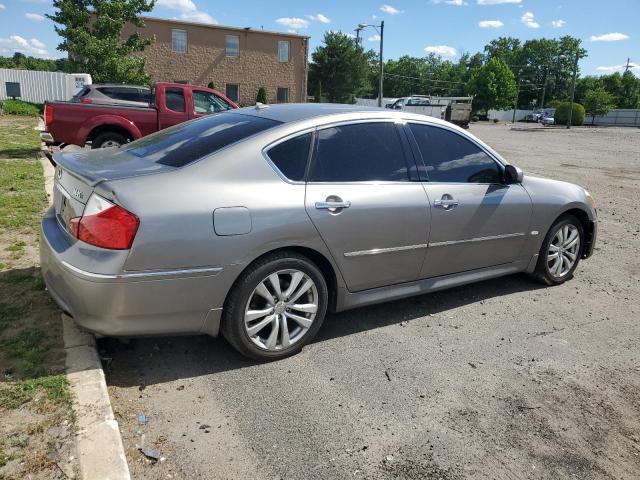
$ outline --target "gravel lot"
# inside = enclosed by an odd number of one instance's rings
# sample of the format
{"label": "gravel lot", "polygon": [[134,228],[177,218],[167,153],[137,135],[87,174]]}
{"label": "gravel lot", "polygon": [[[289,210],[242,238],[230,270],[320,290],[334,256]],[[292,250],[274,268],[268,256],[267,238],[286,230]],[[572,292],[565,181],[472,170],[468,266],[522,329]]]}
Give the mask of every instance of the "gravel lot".
{"label": "gravel lot", "polygon": [[[558,479],[638,479],[640,467],[640,129],[537,129],[511,132],[509,125],[473,125],[470,130],[528,173],[581,183],[594,195],[599,209],[599,238],[594,257],[580,265],[574,280],[555,288],[543,288],[521,274],[437,293],[329,316],[316,341],[293,358],[271,364],[255,364],[240,357],[221,339],[179,337],[133,340],[128,346],[111,339],[101,341],[102,354],[110,359],[105,371],[134,478],[374,479]],[[135,448],[143,443],[158,448],[167,459],[152,465]],[[141,412],[149,417],[144,426],[136,418]]]}

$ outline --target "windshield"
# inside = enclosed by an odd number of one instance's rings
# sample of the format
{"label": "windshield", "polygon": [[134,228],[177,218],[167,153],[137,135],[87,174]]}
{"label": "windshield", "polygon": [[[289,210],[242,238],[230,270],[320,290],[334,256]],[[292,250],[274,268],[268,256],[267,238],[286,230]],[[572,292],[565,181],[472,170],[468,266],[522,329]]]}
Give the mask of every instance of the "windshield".
{"label": "windshield", "polygon": [[120,150],[131,155],[160,164],[176,167],[184,166],[234,143],[260,132],[276,126],[282,123],[274,120],[242,114],[223,113],[217,115],[204,117],[177,125],[160,131],[123,146]]}

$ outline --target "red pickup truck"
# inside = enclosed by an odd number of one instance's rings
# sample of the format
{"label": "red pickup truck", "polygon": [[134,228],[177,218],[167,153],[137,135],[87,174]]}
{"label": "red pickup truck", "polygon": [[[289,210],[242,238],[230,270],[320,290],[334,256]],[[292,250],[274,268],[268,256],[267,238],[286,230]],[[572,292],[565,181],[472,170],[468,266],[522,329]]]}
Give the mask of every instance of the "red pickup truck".
{"label": "red pickup truck", "polygon": [[92,148],[103,148],[121,145],[165,128],[202,116],[238,108],[236,104],[218,91],[204,87],[169,83],[156,83],[151,91],[152,100],[148,107],[142,106],[109,105],[85,103],[57,102],[46,102],[44,111],[45,129],[41,134],[42,140],[48,144],[72,144],[83,146],[90,142]]}

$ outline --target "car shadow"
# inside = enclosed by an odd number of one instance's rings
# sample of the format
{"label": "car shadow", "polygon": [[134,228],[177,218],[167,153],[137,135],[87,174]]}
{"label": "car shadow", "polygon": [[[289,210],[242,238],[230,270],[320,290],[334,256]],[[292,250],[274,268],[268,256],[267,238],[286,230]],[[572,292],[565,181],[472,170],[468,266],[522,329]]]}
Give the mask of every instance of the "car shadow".
{"label": "car shadow", "polygon": [[[109,385],[124,387],[153,385],[175,380],[191,378],[254,366],[259,364],[240,355],[222,337],[214,338],[206,336],[174,336],[172,337],[136,338],[125,341],[112,338],[98,339],[98,347]],[[522,273],[419,296],[327,315],[323,326],[312,343],[319,343],[345,336],[418,319],[425,322],[434,322],[431,316],[463,306],[478,304],[486,299],[544,288]]]}

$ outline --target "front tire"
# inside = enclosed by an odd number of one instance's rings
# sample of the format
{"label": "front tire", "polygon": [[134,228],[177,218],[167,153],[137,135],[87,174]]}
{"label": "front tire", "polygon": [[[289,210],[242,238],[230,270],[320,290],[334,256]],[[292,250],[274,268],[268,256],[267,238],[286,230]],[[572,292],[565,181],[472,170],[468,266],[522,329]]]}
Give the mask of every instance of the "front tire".
{"label": "front tire", "polygon": [[270,361],[284,358],[299,352],[303,346],[309,343],[321,327],[327,310],[328,296],[326,281],[317,266],[307,258],[294,252],[281,252],[265,257],[249,267],[241,276],[233,287],[225,303],[222,326],[222,331],[227,341],[243,355],[258,361]]}
{"label": "front tire", "polygon": [[581,223],[574,215],[566,215],[559,218],[551,227],[545,238],[540,250],[537,264],[534,273],[534,277],[541,282],[550,286],[561,284],[572,278],[581,258],[584,242],[584,231]]}

